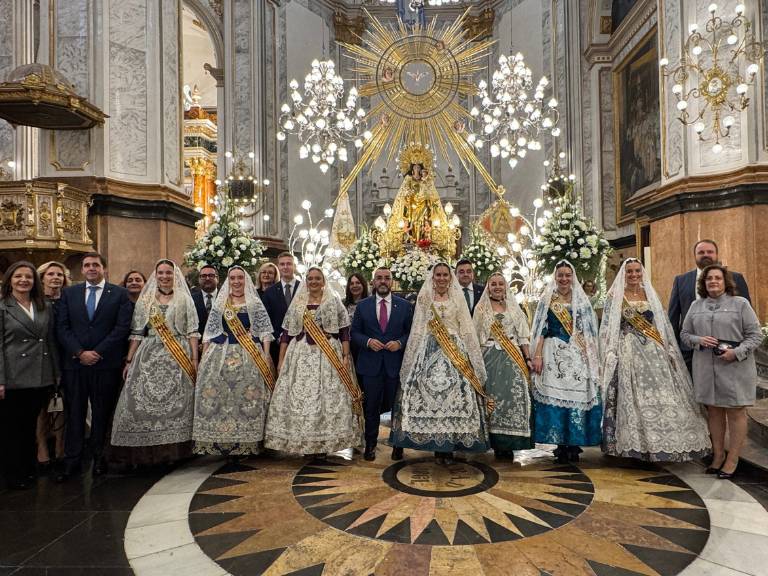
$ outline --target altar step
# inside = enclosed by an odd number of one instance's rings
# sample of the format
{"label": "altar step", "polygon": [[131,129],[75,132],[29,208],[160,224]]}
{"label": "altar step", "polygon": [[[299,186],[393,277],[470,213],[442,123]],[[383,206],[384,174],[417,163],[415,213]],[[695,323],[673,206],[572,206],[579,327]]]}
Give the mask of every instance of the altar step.
{"label": "altar step", "polygon": [[[764,470],[768,471],[768,375],[761,370],[758,378],[757,395],[755,406],[747,409],[748,421],[748,436],[741,454],[743,459]],[[762,367],[758,363],[758,368]]]}

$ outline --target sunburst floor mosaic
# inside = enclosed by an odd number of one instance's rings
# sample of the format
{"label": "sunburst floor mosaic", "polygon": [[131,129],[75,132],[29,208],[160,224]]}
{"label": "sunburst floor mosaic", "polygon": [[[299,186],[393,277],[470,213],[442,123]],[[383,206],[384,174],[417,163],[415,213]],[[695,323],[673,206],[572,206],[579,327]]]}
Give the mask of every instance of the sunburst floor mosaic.
{"label": "sunburst floor mosaic", "polygon": [[392,462],[380,447],[376,462],[331,457],[326,461],[317,460],[257,458],[220,469],[202,484],[190,504],[189,524],[197,545],[224,570],[233,575],[399,575],[420,576],[443,575],[587,575],[592,576],[677,575],[697,557],[709,538],[710,519],[702,498],[677,476],[655,467],[640,468],[623,461],[608,461],[595,452],[576,465],[556,465],[543,453],[519,463],[497,462],[490,455],[441,467],[422,453],[406,451],[405,461]]}

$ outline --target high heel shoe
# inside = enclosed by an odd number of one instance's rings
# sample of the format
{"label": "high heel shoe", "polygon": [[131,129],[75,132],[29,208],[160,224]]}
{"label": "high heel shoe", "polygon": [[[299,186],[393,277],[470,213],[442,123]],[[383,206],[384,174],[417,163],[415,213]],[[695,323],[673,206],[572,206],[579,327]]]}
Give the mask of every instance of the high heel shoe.
{"label": "high heel shoe", "polygon": [[718,479],[729,480],[733,479],[737,474],[737,469],[734,469],[732,473],[731,471],[730,473],[722,471],[722,469],[717,472],[717,477]]}

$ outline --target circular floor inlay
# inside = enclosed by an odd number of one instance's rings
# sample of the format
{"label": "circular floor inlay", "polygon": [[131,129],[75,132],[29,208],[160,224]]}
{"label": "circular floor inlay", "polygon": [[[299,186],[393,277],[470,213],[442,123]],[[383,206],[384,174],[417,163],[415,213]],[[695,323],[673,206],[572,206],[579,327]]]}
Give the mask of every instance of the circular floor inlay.
{"label": "circular floor inlay", "polygon": [[427,575],[569,574],[585,576],[679,574],[702,550],[709,536],[709,515],[700,497],[677,477],[657,467],[619,467],[596,456],[576,466],[552,464],[551,457],[529,459],[523,464],[496,461],[488,455],[442,468],[421,454],[406,450],[406,460],[395,463],[381,455],[375,462],[347,461],[335,457],[325,461],[253,459],[241,465],[220,470],[201,486],[190,507],[190,526],[201,549],[234,576],[257,574]]}
{"label": "circular floor inlay", "polygon": [[438,465],[432,457],[417,460],[402,461],[385,469],[382,475],[384,481],[394,489],[408,494],[435,497],[459,497],[483,492],[494,486],[498,482],[499,477],[495,470],[489,466],[478,462],[456,462],[450,465]]}

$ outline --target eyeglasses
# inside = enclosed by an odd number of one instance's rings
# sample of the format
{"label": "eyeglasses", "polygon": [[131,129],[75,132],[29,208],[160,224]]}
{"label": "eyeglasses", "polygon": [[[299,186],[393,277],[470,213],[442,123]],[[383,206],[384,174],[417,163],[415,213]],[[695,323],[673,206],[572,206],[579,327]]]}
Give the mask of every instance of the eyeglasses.
{"label": "eyeglasses", "polygon": [[199,278],[215,278],[216,276],[216,274],[201,274],[200,273]]}

